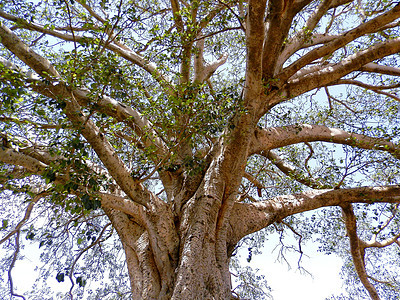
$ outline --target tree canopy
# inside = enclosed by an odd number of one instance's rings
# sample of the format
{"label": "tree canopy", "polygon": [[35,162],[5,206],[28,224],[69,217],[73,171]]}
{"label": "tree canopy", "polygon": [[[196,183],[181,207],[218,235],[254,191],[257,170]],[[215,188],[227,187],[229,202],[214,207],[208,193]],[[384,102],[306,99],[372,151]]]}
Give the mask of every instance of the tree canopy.
{"label": "tree canopy", "polygon": [[[185,1],[175,0],[7,0],[0,3],[0,140],[0,242],[6,254],[1,260],[1,270],[6,274],[0,296],[38,299],[52,292],[45,282],[51,276],[59,282],[70,281],[70,290],[57,296],[69,299],[227,299],[268,297],[268,286],[249,269],[241,266],[236,254],[240,247],[247,247],[250,259],[274,232],[297,239],[299,252],[304,241],[318,242],[321,252],[338,254],[345,262],[343,272],[350,298],[393,299],[399,294],[400,200],[399,171],[400,146],[399,97],[400,3],[386,0],[238,0]],[[41,256],[40,277],[29,295],[20,295],[11,271],[22,256],[24,244],[38,245]],[[231,273],[243,281],[236,287],[232,286]]]}

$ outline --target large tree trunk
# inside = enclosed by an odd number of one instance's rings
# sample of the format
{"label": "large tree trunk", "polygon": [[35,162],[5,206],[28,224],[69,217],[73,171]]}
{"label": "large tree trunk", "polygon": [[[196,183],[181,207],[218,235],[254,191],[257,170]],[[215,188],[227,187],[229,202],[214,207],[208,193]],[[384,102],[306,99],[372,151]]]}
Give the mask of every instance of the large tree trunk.
{"label": "large tree trunk", "polygon": [[[125,214],[114,210],[107,210],[107,213],[119,235],[125,251],[133,299],[231,299],[231,284],[229,268],[229,259],[227,249],[221,251],[221,244],[226,245],[224,236],[217,236],[218,202],[217,197],[209,196],[194,197],[185,205],[183,218],[180,226],[181,230],[178,244],[176,245],[179,250],[178,259],[170,258],[169,265],[159,266],[157,262],[158,251],[153,251],[150,241],[149,233]],[[174,269],[173,273],[167,272],[164,267],[169,269],[171,265]]]}
{"label": "large tree trunk", "polygon": [[237,118],[231,133],[215,145],[215,150],[212,158],[197,180],[171,180],[181,187],[170,189],[175,191],[173,195],[174,205],[158,202],[157,207],[142,207],[138,215],[131,217],[122,212],[110,209],[105,210],[117,231],[125,249],[133,296],[134,299],[231,299],[231,281],[229,269],[230,250],[236,241],[227,240],[229,229],[229,217],[233,207],[238,198],[238,188],[241,182],[249,146],[249,135],[255,130],[241,130],[239,124],[245,122],[251,122],[252,116],[244,114]]}

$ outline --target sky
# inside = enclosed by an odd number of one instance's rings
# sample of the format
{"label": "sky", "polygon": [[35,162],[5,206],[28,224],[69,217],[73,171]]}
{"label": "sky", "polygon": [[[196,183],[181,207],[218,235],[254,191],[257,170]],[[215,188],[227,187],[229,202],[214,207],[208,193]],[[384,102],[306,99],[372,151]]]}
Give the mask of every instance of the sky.
{"label": "sky", "polygon": [[340,274],[341,268],[343,264],[342,259],[334,254],[328,255],[317,251],[318,245],[311,242],[307,242],[302,246],[303,254],[301,265],[312,275],[300,271],[297,267],[297,262],[299,257],[299,253],[288,253],[286,257],[290,264],[290,268],[286,262],[277,262],[278,254],[278,248],[275,247],[278,243],[278,235],[273,235],[268,237],[267,243],[263,249],[263,253],[259,255],[253,255],[250,265],[246,261],[247,253],[247,249],[242,249],[238,254],[243,258],[242,262],[260,270],[256,275],[264,275],[268,284],[272,289],[271,294],[274,300],[323,300],[334,295],[346,294]]}

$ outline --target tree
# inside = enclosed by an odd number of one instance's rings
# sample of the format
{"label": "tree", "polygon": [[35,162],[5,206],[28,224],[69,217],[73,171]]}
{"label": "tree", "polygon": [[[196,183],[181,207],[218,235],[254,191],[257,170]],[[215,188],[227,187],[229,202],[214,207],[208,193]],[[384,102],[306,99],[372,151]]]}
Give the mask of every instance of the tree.
{"label": "tree", "polygon": [[[61,282],[68,277],[72,284],[69,297],[79,296],[87,281],[109,278],[93,297],[148,299],[230,299],[245,295],[232,290],[230,265],[239,245],[248,245],[250,260],[254,242],[274,231],[292,231],[298,239],[313,239],[321,242],[321,251],[338,253],[346,259],[347,278],[354,294],[367,294],[373,299],[393,299],[400,287],[396,272],[400,232],[398,171],[400,154],[399,139],[399,39],[400,4],[392,1],[306,0],[191,1],[73,0],[44,0],[40,1],[8,0],[0,3],[1,140],[2,243],[12,254],[2,259],[8,274],[8,292],[21,298],[13,287],[12,272],[24,239],[38,242],[45,262],[52,263],[52,273],[42,273],[43,278],[54,276]],[[125,255],[129,289],[124,289],[124,264],[115,257],[122,248]],[[13,219],[13,207],[23,212],[19,219]]]}

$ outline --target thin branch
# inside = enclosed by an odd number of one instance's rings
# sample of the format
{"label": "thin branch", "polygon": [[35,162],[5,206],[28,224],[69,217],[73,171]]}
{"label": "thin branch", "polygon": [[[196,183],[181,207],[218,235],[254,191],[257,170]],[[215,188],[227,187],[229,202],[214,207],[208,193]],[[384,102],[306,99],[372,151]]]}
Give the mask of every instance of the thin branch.
{"label": "thin branch", "polygon": [[231,6],[220,0],[218,0],[219,3],[224,6],[235,16],[238,21],[240,25],[240,27],[236,29],[241,29],[245,32],[246,31],[245,26],[242,21],[244,19],[241,16],[237,15],[235,11],[233,10]]}
{"label": "thin branch", "polygon": [[400,98],[396,95],[383,91],[383,90],[387,89],[398,88],[400,87],[400,84],[395,84],[387,86],[381,85],[383,86],[378,86],[374,85],[366,84],[360,81],[348,79],[341,79],[329,85],[335,85],[346,84],[355,85],[372,91],[378,94],[384,95],[393,99],[400,102]]}
{"label": "thin branch", "polygon": [[21,298],[25,300],[25,297],[14,292],[14,289],[12,276],[11,272],[14,266],[17,259],[18,254],[20,250],[19,240],[20,236],[20,231],[19,229],[16,233],[15,240],[15,246],[16,248],[14,252],[11,264],[9,267],[8,272],[8,279],[10,290],[11,297],[12,296]]}
{"label": "thin branch", "polygon": [[21,221],[16,225],[15,229],[8,233],[5,237],[0,240],[0,245],[6,241],[14,235],[19,233],[23,225],[29,220],[30,216],[35,204],[42,198],[50,194],[48,193],[50,192],[42,192],[38,194],[32,199],[31,199],[25,211],[25,214]]}
{"label": "thin branch", "polygon": [[19,297],[25,300],[24,296],[15,293],[14,290],[12,275],[11,273],[17,259],[18,254],[20,250],[20,232],[22,227],[29,219],[33,208],[36,203],[42,198],[48,195],[48,192],[41,192],[32,199],[28,205],[26,209],[25,214],[23,218],[17,225],[14,230],[7,234],[4,238],[0,240],[0,246],[4,242],[8,240],[15,234],[15,249],[12,260],[11,264],[8,270],[8,280],[10,288],[10,292],[11,296]]}
{"label": "thin branch", "polygon": [[293,233],[299,237],[298,245],[299,249],[300,256],[298,262],[298,267],[299,269],[303,269],[300,264],[302,259],[303,253],[301,245],[301,243],[303,236],[296,231],[291,225],[286,222],[282,220],[281,223],[288,227]]}
{"label": "thin branch", "polygon": [[325,92],[327,96],[330,105],[330,109],[333,109],[331,100],[335,100],[333,101],[337,102],[342,105],[347,109],[353,113],[355,114],[357,113],[344,102],[336,98],[331,95],[328,89],[328,87],[324,87]]}
{"label": "thin branch", "polygon": [[70,295],[70,299],[72,300],[73,298],[72,291],[74,287],[75,284],[72,278],[75,266],[78,261],[83,254],[96,245],[101,243],[102,241],[101,239],[106,229],[111,225],[113,224],[109,223],[103,227],[103,228],[96,240],[94,241],[89,245],[85,248],[81,250],[74,260],[70,268],[69,277],[69,278],[71,282],[71,287],[68,294]]}
{"label": "thin branch", "polygon": [[271,150],[268,151],[263,151],[259,154],[267,158],[281,171],[286,175],[300,183],[312,188],[317,189],[323,189],[330,188],[332,186],[321,183],[314,179],[310,176],[307,176],[293,166],[289,164],[275,152]]}

